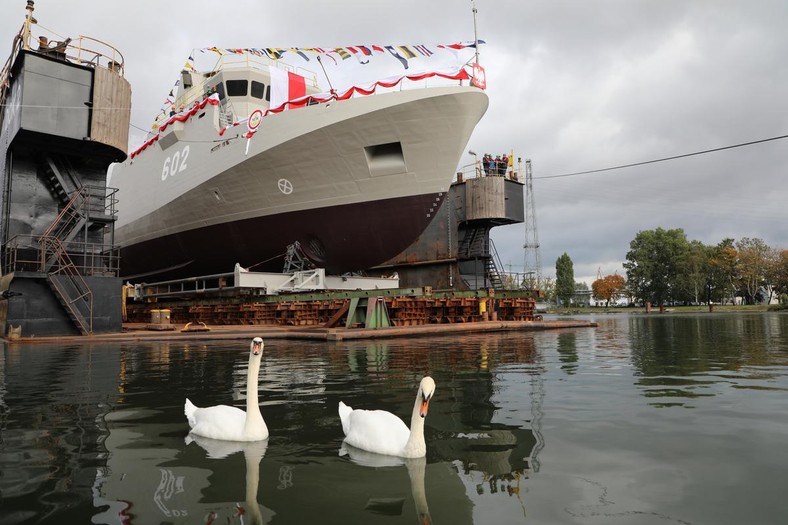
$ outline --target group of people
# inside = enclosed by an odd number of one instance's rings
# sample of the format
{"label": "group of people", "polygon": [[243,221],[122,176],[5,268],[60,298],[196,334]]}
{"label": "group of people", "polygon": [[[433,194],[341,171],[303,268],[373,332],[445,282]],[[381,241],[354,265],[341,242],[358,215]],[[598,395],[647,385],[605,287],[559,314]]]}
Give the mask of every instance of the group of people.
{"label": "group of people", "polygon": [[497,155],[493,158],[489,153],[485,153],[482,160],[484,171],[487,176],[505,176],[509,165],[509,158],[505,152],[503,155]]}

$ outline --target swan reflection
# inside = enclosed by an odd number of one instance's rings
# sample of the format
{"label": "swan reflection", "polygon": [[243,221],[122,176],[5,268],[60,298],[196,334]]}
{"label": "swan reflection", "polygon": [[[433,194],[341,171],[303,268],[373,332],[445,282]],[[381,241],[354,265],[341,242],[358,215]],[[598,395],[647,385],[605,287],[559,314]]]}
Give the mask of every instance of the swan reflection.
{"label": "swan reflection", "polygon": [[[269,440],[250,442],[238,442],[218,440],[207,438],[193,434],[188,434],[185,439],[187,446],[193,442],[205,450],[208,458],[222,460],[238,452],[243,452],[246,466],[246,480],[245,501],[243,505],[237,504],[235,509],[230,512],[226,522],[231,523],[230,518],[237,517],[240,523],[249,523],[261,525],[270,521],[274,514],[272,510],[262,507],[258,502],[257,498],[258,492],[260,463],[266,452]],[[219,516],[218,512],[212,511],[209,521],[215,521]],[[243,517],[248,512],[251,518],[250,522],[245,521]]]}
{"label": "swan reflection", "polygon": [[[339,456],[347,456],[355,463],[364,467],[376,468],[405,466],[409,477],[412,496],[419,523],[427,525],[432,523],[426,496],[425,485],[426,457],[406,458],[377,454],[360,449],[343,442],[339,450]],[[373,498],[368,501],[366,509],[376,513],[401,515],[404,498]]]}

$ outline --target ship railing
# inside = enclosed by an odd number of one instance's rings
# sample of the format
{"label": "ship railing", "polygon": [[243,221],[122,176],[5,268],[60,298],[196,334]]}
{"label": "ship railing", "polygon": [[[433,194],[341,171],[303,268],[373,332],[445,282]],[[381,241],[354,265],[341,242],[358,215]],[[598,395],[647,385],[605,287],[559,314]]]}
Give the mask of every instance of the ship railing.
{"label": "ship railing", "polygon": [[39,46],[37,50],[32,48],[29,41],[30,35],[25,32],[24,24],[18,34],[14,37],[11,52],[0,73],[0,107],[3,107],[10,83],[10,71],[19,53],[23,50],[29,50],[82,65],[107,68],[122,77],[125,73],[125,62],[122,54],[114,46],[102,41],[82,34],[75,40],[68,38],[62,41],[52,43],[45,48]]}
{"label": "ship railing", "polygon": [[231,126],[234,122],[234,115],[235,111],[231,100],[227,100],[225,104],[221,105],[219,111],[219,120],[220,126],[225,127]]}
{"label": "ship railing", "polygon": [[[17,272],[57,273],[63,271],[63,264],[58,262],[46,270],[50,250],[46,246],[45,237],[38,235],[16,235],[4,244],[2,274]],[[61,242],[57,249],[63,249],[70,262],[81,275],[90,276],[113,277],[118,275],[120,258],[118,250],[108,243],[92,243],[80,241]]]}
{"label": "ship railing", "polygon": [[66,46],[66,58],[75,63],[83,65],[87,65],[95,67],[104,67],[114,72],[123,77],[125,73],[125,63],[123,55],[114,46],[102,41],[88,36],[80,35],[78,38]]}
{"label": "ship railing", "polygon": [[23,26],[13,40],[11,52],[0,74],[0,82],[5,83],[10,74],[10,70],[17,56],[21,50],[29,50],[82,65],[107,68],[122,77],[125,73],[125,61],[121,52],[113,46],[103,41],[84,35],[80,35],[75,39],[67,38],[62,41],[47,42],[47,48],[40,45],[35,50],[26,39]]}
{"label": "ship railing", "polygon": [[507,166],[502,176],[497,170],[492,170],[488,173],[484,168],[482,161],[478,159],[478,161],[460,167],[456,173],[455,178],[453,182],[461,183],[468,179],[479,178],[489,176],[501,176],[519,183],[521,178],[518,170],[515,170],[513,166]]}

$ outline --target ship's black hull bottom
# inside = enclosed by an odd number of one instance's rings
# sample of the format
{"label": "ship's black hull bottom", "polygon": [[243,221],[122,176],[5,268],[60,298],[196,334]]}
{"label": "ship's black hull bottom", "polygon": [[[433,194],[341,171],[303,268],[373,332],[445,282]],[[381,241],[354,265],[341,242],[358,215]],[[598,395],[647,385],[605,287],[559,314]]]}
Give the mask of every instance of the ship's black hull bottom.
{"label": "ship's black hull bottom", "polygon": [[237,221],[199,228],[121,248],[120,272],[123,279],[150,282],[231,272],[236,263],[252,271],[279,272],[283,270],[287,246],[298,240],[303,251],[314,264],[332,274],[363,270],[379,264],[396,255],[410,245],[428,226],[445,197],[445,193],[405,197],[293,212]]}

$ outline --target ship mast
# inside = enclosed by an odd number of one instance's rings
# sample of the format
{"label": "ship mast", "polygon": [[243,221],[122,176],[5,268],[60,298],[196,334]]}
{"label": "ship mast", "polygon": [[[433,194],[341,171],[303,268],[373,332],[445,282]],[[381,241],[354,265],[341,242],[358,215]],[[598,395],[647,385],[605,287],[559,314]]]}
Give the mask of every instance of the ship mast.
{"label": "ship mast", "polygon": [[475,4],[475,0],[472,0],[472,9],[474,25],[475,62],[477,64],[479,64],[479,48],[478,43],[477,24],[476,17],[477,13],[477,9]]}

